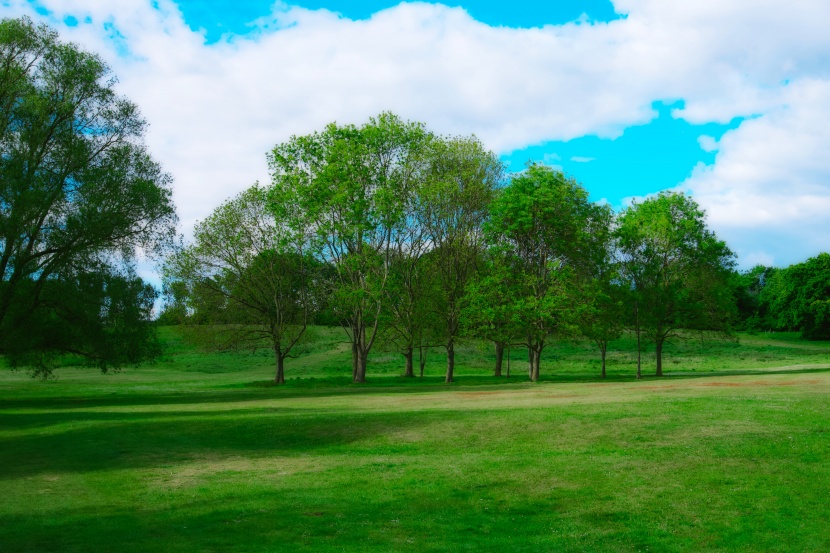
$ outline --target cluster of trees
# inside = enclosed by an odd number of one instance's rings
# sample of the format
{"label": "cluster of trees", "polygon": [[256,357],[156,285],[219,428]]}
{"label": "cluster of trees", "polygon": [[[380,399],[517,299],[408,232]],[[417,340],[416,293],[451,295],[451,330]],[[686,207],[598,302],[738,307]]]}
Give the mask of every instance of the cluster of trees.
{"label": "cluster of trees", "polygon": [[474,137],[440,137],[422,126],[385,113],[361,126],[331,124],[320,132],[290,139],[269,152],[271,184],[257,185],[226,202],[196,227],[193,242],[167,259],[164,276],[169,299],[164,318],[193,324],[205,330],[219,347],[271,344],[276,358],[276,383],[284,382],[284,360],[298,352],[308,325],[322,318],[342,324],[351,345],[353,381],[365,382],[369,352],[379,344],[398,350],[404,358],[404,374],[413,377],[416,352],[422,373],[426,348],[443,347],[447,354],[446,382],[453,381],[455,345],[460,338],[471,336],[494,342],[497,375],[505,348],[526,347],[530,380],[539,379],[541,354],[551,340],[584,336],[596,342],[605,367],[606,345],[630,327],[642,343],[653,343],[657,354],[656,374],[662,375],[662,345],[680,330],[726,331],[734,310],[731,280],[735,256],[705,225],[704,213],[688,196],[667,192],[634,204],[615,216],[609,206],[591,202],[580,183],[549,167],[532,163],[521,173],[508,176],[500,160]]}
{"label": "cluster of trees", "polygon": [[636,333],[638,354],[648,342],[656,351],[656,374],[662,374],[662,346],[682,330],[726,331],[733,320],[748,330],[798,330],[808,339],[830,339],[830,255],[825,254],[785,269],[758,267],[742,274],[734,270],[734,254],[706,227],[703,211],[683,194],[662,193],[614,214],[608,206],[591,203],[582,185],[552,168],[533,164],[514,176],[474,137],[442,137],[386,112],[362,126],[331,124],[320,132],[290,139],[269,152],[271,183],[255,186],[221,205],[195,228],[193,243],[170,254],[177,222],[169,178],[143,144],[146,124],[135,105],[115,92],[115,78],[100,57],[60,40],[54,30],[23,18],[0,20],[0,352],[12,366],[33,366],[35,374],[48,375],[56,360],[69,352],[104,370],[148,359],[160,352],[150,316],[159,293],[135,274],[136,255],[164,257],[167,305],[161,321],[187,323],[216,347],[273,347],[278,384],[284,381],[285,360],[301,353],[310,323],[341,324],[349,337],[354,382],[365,382],[369,352],[379,345],[401,352],[406,376],[415,376],[416,354],[422,375],[428,348],[443,347],[447,353],[446,381],[453,381],[455,345],[465,336],[492,341],[496,354],[495,375],[501,375],[503,354],[512,347],[527,348],[529,378],[539,379],[541,354],[551,340],[584,336],[597,343],[604,377],[607,345],[627,328]]}
{"label": "cluster of trees", "polygon": [[757,266],[746,272],[734,275],[734,286],[740,324],[745,329],[751,331],[799,331],[804,338],[811,340],[830,340],[830,254],[823,253],[804,262],[781,268]]}
{"label": "cluster of trees", "polygon": [[157,292],[137,277],[133,268],[137,252],[163,255],[175,236],[176,214],[171,198],[170,178],[147,152],[143,139],[146,125],[135,105],[116,93],[110,69],[98,56],[59,40],[55,31],[25,18],[0,20],[0,352],[12,366],[33,366],[35,374],[48,375],[56,359],[69,352],[104,370],[151,357],[159,351],[150,319]]}

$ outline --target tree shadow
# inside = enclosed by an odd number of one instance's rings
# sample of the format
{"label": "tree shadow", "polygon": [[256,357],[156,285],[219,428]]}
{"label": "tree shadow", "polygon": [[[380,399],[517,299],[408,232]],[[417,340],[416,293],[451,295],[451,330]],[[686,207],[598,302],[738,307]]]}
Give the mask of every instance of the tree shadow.
{"label": "tree shadow", "polygon": [[[86,472],[158,467],[182,462],[233,457],[296,457],[313,452],[339,454],[353,451],[356,443],[367,441],[378,447],[376,438],[431,424],[442,418],[464,416],[463,412],[426,412],[415,417],[409,412],[356,413],[327,409],[295,409],[275,407],[249,410],[170,411],[152,413],[118,412],[103,413],[95,412],[66,413],[4,414],[2,422],[12,428],[34,429],[29,433],[4,438],[0,450],[0,479],[15,479],[45,473]],[[390,451],[415,447],[405,444],[386,443],[381,438],[380,443]]]}

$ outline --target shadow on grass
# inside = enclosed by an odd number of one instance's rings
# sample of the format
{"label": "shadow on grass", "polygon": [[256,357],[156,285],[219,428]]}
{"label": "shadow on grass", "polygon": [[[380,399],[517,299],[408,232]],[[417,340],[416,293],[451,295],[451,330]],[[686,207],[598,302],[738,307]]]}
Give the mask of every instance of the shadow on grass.
{"label": "shadow on grass", "polygon": [[[0,409],[73,409],[99,407],[116,407],[213,403],[229,403],[303,397],[331,397],[383,393],[439,393],[471,387],[500,387],[506,389],[524,388],[541,384],[630,383],[638,382],[633,374],[609,374],[605,380],[591,373],[552,372],[541,376],[539,383],[534,384],[522,373],[508,377],[495,377],[491,375],[461,375],[452,383],[446,384],[442,375],[408,378],[400,376],[371,376],[366,384],[353,384],[349,378],[339,377],[298,378],[290,379],[283,385],[274,385],[272,380],[253,381],[232,385],[217,389],[170,393],[128,393],[88,397],[81,396],[69,397],[8,398],[0,400]],[[800,368],[740,369],[695,372],[691,371],[666,373],[662,378],[645,372],[639,382],[709,378],[731,376],[765,376],[781,374],[793,375],[830,372],[830,365]]]}
{"label": "shadow on grass", "polygon": [[[23,429],[49,425],[67,425],[4,438],[0,450],[0,480],[13,479],[45,473],[86,472],[167,466],[171,463],[239,457],[296,457],[312,452],[318,454],[360,451],[359,441],[371,442],[373,450],[390,453],[403,453],[420,446],[415,442],[398,443],[393,439],[396,434],[445,420],[476,416],[472,413],[461,411],[423,412],[415,416],[410,412],[357,413],[350,411],[290,409],[225,410],[148,413],[123,412],[111,413],[82,412],[47,414],[5,414],[2,420],[4,424]],[[388,443],[381,438],[390,435]]]}

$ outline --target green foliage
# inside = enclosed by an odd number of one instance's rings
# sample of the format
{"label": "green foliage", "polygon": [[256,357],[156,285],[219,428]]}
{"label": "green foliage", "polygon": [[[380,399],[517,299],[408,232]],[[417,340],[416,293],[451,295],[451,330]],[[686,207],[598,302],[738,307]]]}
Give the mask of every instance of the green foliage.
{"label": "green foliage", "polygon": [[787,268],[772,272],[761,293],[761,303],[768,313],[767,318],[775,329],[800,331],[803,337],[810,340],[830,340],[830,254],[823,253],[802,263],[795,264]]}
{"label": "green foliage", "polygon": [[485,288],[478,288],[494,301],[499,301],[508,313],[493,315],[498,319],[510,321],[511,333],[523,336],[531,354],[530,372],[532,381],[539,378],[539,358],[550,334],[573,335],[577,330],[577,309],[581,277],[591,277],[587,272],[594,253],[592,247],[592,222],[600,219],[607,222],[606,210],[589,202],[587,191],[574,180],[546,166],[531,164],[526,171],[514,177],[492,203],[490,218],[484,230],[494,251],[494,260],[503,266]]}
{"label": "green foliage", "polygon": [[420,124],[402,121],[392,114],[384,113],[361,127],[330,125],[322,132],[302,137],[292,137],[288,142],[276,146],[269,155],[272,183],[270,194],[271,207],[276,217],[298,232],[307,228],[312,230],[314,249],[321,262],[333,267],[335,274],[331,303],[351,336],[354,380],[365,382],[366,359],[378,336],[389,272],[393,238],[408,224],[406,213],[413,187],[419,182],[425,151],[432,137]]}
{"label": "green foliage", "polygon": [[704,213],[692,199],[680,193],[662,192],[657,196],[632,205],[621,214],[615,234],[619,245],[623,273],[634,295],[633,300],[636,307],[636,324],[657,347],[657,375],[662,374],[662,347],[667,338],[677,337],[677,330],[681,328],[705,331],[728,331],[734,308],[734,300],[729,282],[730,272],[734,264],[734,254],[706,226]]}
{"label": "green foliage", "polygon": [[160,348],[150,317],[157,294],[155,290],[140,279],[129,275],[114,275],[104,271],[92,271],[69,276],[64,273],[59,277],[46,280],[38,294],[38,306],[33,309],[29,303],[34,292],[28,289],[36,284],[24,280],[9,307],[9,320],[24,320],[25,324],[10,328],[4,334],[4,352],[11,367],[29,367],[35,376],[48,377],[54,367],[66,359],[66,354],[80,357],[83,364],[99,368],[102,372],[127,365],[133,365],[158,355]]}
{"label": "green foliage", "polygon": [[194,243],[170,257],[165,268],[166,288],[171,294],[168,319],[182,315],[204,342],[218,349],[241,348],[256,348],[264,342],[275,351],[277,369],[275,378],[278,383],[284,382],[283,367],[284,360],[297,352],[297,346],[317,311],[321,310],[327,285],[322,267],[307,250],[306,237],[287,228],[275,219],[268,208],[267,191],[255,185],[217,208],[208,218],[198,224],[194,231]]}
{"label": "green foliage", "polygon": [[[98,56],[59,41],[55,31],[24,18],[0,20],[0,238],[0,351],[12,352],[21,363],[49,358],[60,349],[89,357],[102,368],[134,361],[153,350],[144,319],[146,291],[131,272],[131,263],[138,248],[151,255],[163,252],[175,232],[176,215],[171,199],[170,178],[149,155],[143,142],[145,123],[134,104],[116,94],[110,70]],[[85,338],[75,347],[69,339],[52,340],[42,335],[51,322],[70,319],[84,327],[72,330]],[[118,319],[124,328],[114,329],[108,307],[122,304],[129,296],[136,301],[132,314]],[[48,372],[50,366],[34,361],[40,373]],[[32,339],[14,342],[11,336],[30,335]],[[126,348],[134,353],[121,355],[120,348]],[[128,334],[138,342],[123,341]]]}

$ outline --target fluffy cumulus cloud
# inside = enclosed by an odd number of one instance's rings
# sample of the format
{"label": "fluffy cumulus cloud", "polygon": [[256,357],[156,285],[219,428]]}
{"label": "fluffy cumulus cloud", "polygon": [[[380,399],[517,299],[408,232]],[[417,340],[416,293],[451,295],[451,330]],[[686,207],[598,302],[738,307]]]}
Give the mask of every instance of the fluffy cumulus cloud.
{"label": "fluffy cumulus cloud", "polygon": [[[3,16],[26,15],[55,24],[64,36],[101,53],[112,64],[124,93],[140,105],[152,128],[147,139],[154,153],[176,178],[175,196],[186,232],[221,201],[257,180],[268,179],[264,152],[291,135],[310,132],[333,120],[357,123],[385,109],[428,123],[436,132],[476,134],[490,147],[502,153],[547,140],[564,140],[591,134],[614,137],[628,126],[653,119],[654,100],[686,100],[674,115],[693,122],[728,121],[739,115],[748,119],[717,142],[705,136],[700,143],[718,152],[715,165],[699,168],[684,185],[710,212],[711,222],[746,258],[782,261],[788,243],[803,242],[806,254],[827,248],[816,230],[825,228],[820,214],[830,202],[829,163],[820,156],[830,145],[830,136],[823,123],[830,115],[830,66],[825,57],[830,48],[830,4],[824,0],[801,0],[797,7],[781,0],[677,0],[615,0],[615,8],[626,17],[607,23],[576,23],[529,29],[490,27],[471,18],[463,9],[427,3],[404,3],[378,13],[367,20],[353,21],[324,10],[311,11],[276,2],[271,15],[256,22],[252,33],[207,45],[203,35],[188,28],[175,2],[140,0],[2,0]],[[62,23],[68,15],[79,22],[73,27]],[[752,236],[769,238],[767,250]]]}

